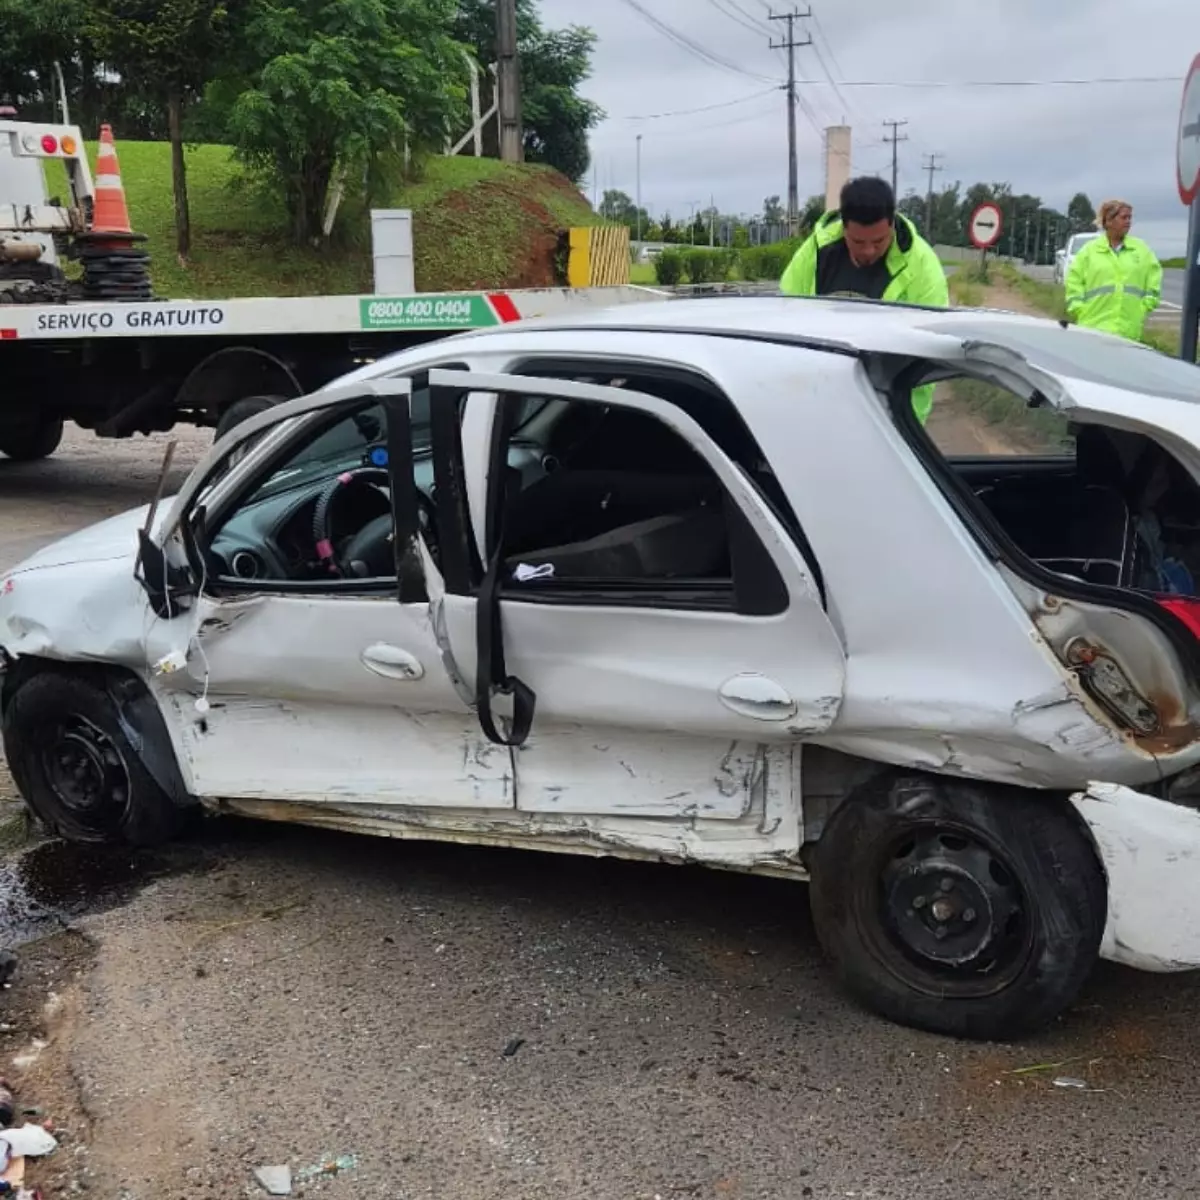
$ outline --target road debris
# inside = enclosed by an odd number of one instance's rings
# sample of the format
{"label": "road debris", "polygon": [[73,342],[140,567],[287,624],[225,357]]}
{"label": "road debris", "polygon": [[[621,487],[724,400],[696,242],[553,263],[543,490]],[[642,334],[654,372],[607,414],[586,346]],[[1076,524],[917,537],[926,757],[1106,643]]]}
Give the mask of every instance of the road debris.
{"label": "road debris", "polygon": [[0,1131],[0,1145],[4,1146],[10,1159],[21,1157],[41,1157],[49,1154],[59,1147],[57,1140],[40,1125],[28,1124]]}
{"label": "road debris", "polygon": [[357,1157],[352,1154],[343,1154],[338,1156],[328,1155],[322,1157],[321,1161],[311,1166],[303,1168],[296,1173],[296,1178],[302,1182],[309,1182],[326,1176],[335,1176],[347,1171],[351,1171],[357,1168]]}
{"label": "road debris", "polygon": [[510,1058],[514,1057],[525,1043],[526,1039],[519,1037],[512,1037],[502,1051],[502,1056],[506,1058]]}
{"label": "road debris", "polygon": [[1065,1076],[1058,1076],[1053,1081],[1053,1086],[1057,1088],[1087,1090],[1089,1084],[1081,1078]]}
{"label": "road debris", "polygon": [[290,1196],[292,1191],[292,1175],[290,1167],[286,1165],[260,1166],[254,1172],[256,1180],[268,1194],[274,1196]]}

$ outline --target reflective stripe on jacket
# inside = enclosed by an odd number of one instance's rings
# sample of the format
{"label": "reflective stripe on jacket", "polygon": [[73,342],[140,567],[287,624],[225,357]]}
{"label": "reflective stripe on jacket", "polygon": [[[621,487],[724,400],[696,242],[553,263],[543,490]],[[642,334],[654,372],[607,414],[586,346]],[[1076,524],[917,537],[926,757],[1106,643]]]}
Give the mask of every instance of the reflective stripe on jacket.
{"label": "reflective stripe on jacket", "polygon": [[1102,236],[1086,243],[1072,261],[1066,281],[1066,305],[1068,314],[1082,326],[1119,335],[1132,340],[1140,340],[1147,315],[1159,306],[1161,295],[1162,267],[1154,253],[1143,240],[1127,236],[1121,252],[1114,252],[1106,236]]}
{"label": "reflective stripe on jacket", "polygon": [[[896,232],[885,260],[891,279],[881,298],[885,301],[945,308],[949,306],[948,286],[944,269],[934,250],[919,234],[913,224],[901,214],[896,214]],[[844,228],[840,213],[835,211],[825,214],[818,222],[812,234],[797,250],[780,281],[780,290],[787,295],[817,296],[818,258],[821,252],[843,238]],[[921,423],[925,423],[933,404],[933,385],[928,385],[913,391],[913,407]]]}

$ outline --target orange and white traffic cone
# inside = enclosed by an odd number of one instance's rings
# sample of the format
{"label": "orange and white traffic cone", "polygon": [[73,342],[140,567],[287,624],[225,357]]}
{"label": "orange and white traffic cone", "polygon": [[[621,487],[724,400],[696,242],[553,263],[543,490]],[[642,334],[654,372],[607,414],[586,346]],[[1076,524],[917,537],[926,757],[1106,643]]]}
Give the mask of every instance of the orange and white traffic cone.
{"label": "orange and white traffic cone", "polygon": [[94,183],[94,207],[90,231],[94,234],[133,234],[111,126],[106,124],[101,127],[97,160],[97,171]]}
{"label": "orange and white traffic cone", "polygon": [[101,127],[91,218],[88,231],[78,237],[83,274],[83,292],[86,299],[112,301],[145,301],[153,299],[148,269],[149,254],[135,245],[147,239],[132,229],[111,127],[106,124]]}

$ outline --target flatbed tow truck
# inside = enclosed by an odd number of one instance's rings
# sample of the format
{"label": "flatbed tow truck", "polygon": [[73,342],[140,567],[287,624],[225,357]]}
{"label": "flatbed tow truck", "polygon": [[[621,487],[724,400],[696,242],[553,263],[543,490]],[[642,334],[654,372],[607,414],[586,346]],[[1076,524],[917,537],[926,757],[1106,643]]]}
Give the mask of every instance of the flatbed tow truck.
{"label": "flatbed tow truck", "polygon": [[[632,287],[264,298],[215,300],[95,299],[95,295],[122,290],[120,269],[107,290],[95,260],[96,241],[110,247],[94,223],[96,192],[79,127],[17,121],[11,111],[0,110],[0,374],[0,455],[25,462],[47,457],[58,447],[66,421],[110,439],[167,430],[180,422],[215,428],[218,434],[275,402],[311,392],[357,366],[409,346],[457,332],[525,319],[657,298],[652,290]],[[55,159],[65,167],[69,199],[48,197],[44,166]],[[61,260],[84,258],[84,283],[67,279]],[[132,261],[140,256],[117,238]]]}

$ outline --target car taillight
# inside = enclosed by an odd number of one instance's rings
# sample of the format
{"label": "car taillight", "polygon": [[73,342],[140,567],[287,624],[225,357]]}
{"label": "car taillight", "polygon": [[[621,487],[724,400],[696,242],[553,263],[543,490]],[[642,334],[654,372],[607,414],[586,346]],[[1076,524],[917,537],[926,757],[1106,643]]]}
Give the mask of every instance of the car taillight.
{"label": "car taillight", "polygon": [[47,134],[41,138],[41,146],[43,151],[47,154],[55,154],[58,149],[58,141],[53,135]]}
{"label": "car taillight", "polygon": [[1182,622],[1196,638],[1200,640],[1200,599],[1188,597],[1168,596],[1161,596],[1156,598],[1158,604],[1169,612]]}
{"label": "car taillight", "polygon": [[72,136],[68,135],[61,138],[61,149],[64,154],[70,156],[74,156],[78,149],[76,140]]}

